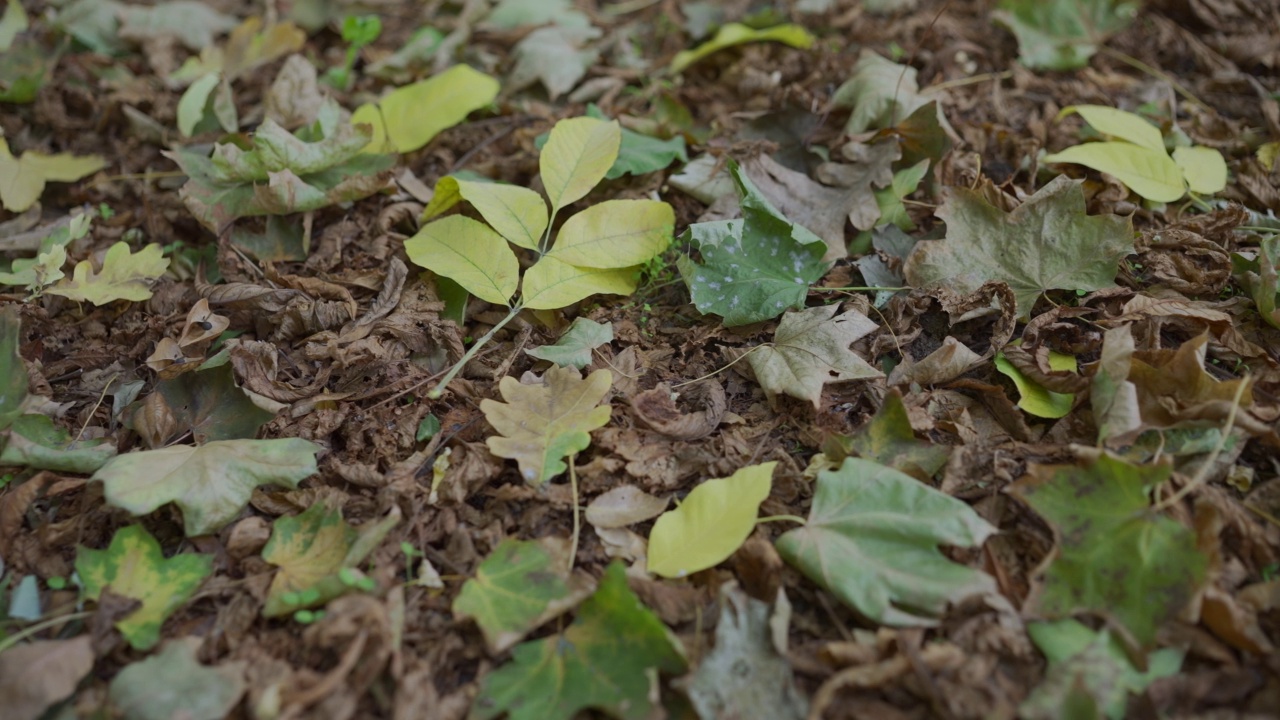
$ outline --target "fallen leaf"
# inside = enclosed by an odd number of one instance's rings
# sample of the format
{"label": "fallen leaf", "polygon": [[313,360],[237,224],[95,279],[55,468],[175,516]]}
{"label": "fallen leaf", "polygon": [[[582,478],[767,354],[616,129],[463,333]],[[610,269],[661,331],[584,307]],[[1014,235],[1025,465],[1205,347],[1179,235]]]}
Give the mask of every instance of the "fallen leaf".
{"label": "fallen leaf", "polygon": [[1049,70],[1074,70],[1086,67],[1089,60],[1109,37],[1127,27],[1138,13],[1142,3],[1126,0],[1002,0],[999,8],[992,13],[992,18],[1012,31],[1018,41],[1019,59],[1027,68]]}
{"label": "fallen leaf", "polygon": [[929,481],[946,462],[952,449],[948,446],[935,444],[916,438],[900,393],[897,389],[892,389],[886,395],[882,405],[869,422],[841,444],[860,457],[900,471],[925,482]]}
{"label": "fallen leaf", "polygon": [[[683,135],[676,135],[664,140],[640,133],[626,128],[621,128],[622,137],[617,158],[606,175],[606,179],[615,179],[628,174],[638,176],[664,169],[677,160],[684,162],[688,161],[685,141]],[[593,104],[589,104],[586,111],[587,116],[605,120],[609,119]]]}
{"label": "fallen leaf", "polygon": [[746,539],[755,526],[760,504],[769,496],[776,461],[741,468],[728,478],[709,479],[695,487],[678,507],[665,513],[656,520],[649,536],[648,571],[664,577],[682,577],[716,565],[731,556]]}
{"label": "fallen leaf", "polygon": [[124,5],[119,12],[120,23],[119,36],[129,40],[140,41],[170,36],[175,38],[190,50],[198,51],[212,44],[215,37],[237,26],[235,18],[221,12],[205,3],[194,0],[171,0],[155,6]]}
{"label": "fallen leaf", "polygon": [[784,314],[772,342],[749,351],[746,360],[772,406],[776,406],[776,395],[782,393],[811,402],[815,409],[820,408],[822,387],[829,383],[883,377],[882,373],[869,365],[850,349],[850,345],[878,327],[866,317],[853,309],[836,316],[839,305],[826,305]]}
{"label": "fallen leaf", "polygon": [[31,151],[25,153],[19,158],[14,158],[5,139],[0,136],[0,204],[7,210],[17,213],[27,210],[41,197],[47,182],[73,182],[96,172],[106,166],[105,160],[95,155],[79,157],[65,153],[50,156]]}
{"label": "fallen leaf", "polygon": [[1205,578],[1207,560],[1198,550],[1193,532],[1176,521],[1151,513],[1149,496],[1154,487],[1168,480],[1171,473],[1169,464],[1137,466],[1103,455],[1089,466],[1061,465],[1030,465],[1027,477],[1011,486],[1011,491],[1050,523],[1058,538],[1058,554],[1044,572],[1037,610],[1052,618],[1088,610],[1116,617],[1144,646],[1153,643],[1158,627],[1175,616],[1191,598]]}
{"label": "fallen leaf", "polygon": [[600,38],[603,31],[591,26],[575,27],[560,25],[550,25],[532,31],[511,49],[515,64],[508,79],[507,88],[512,91],[527,87],[535,82],[540,82],[552,100],[569,91],[584,77],[587,71],[599,58],[599,50],[592,48],[584,48],[588,42]]}
{"label": "fallen leaf", "polygon": [[140,524],[118,529],[107,550],[93,550],[82,546],[77,550],[75,567],[80,580],[83,599],[97,600],[104,590],[142,602],[140,608],[115,622],[116,626],[133,648],[146,651],[159,642],[161,626],[167,618],[193,596],[201,584],[213,571],[213,556],[187,552],[165,559],[159,544]]}
{"label": "fallen leaf", "polygon": [[96,471],[117,454],[115,443],[103,438],[75,440],[65,428],[57,425],[48,415],[24,414],[14,420],[0,454],[0,463],[28,468],[87,474]]}
{"label": "fallen leaf", "polygon": [[551,362],[562,367],[574,367],[580,370],[591,363],[593,350],[598,347],[614,340],[612,323],[600,324],[583,317],[575,318],[571,325],[554,345],[530,348],[525,351],[530,356]]}
{"label": "fallen leaf", "polygon": [[514,647],[511,661],[483,677],[470,715],[478,720],[489,720],[505,714],[511,720],[570,720],[584,709],[597,709],[622,720],[647,720],[660,708],[651,690],[652,673],[681,673],[687,664],[678,643],[657,617],[644,607],[628,587],[623,564],[614,561],[606,569],[597,591],[581,605],[574,623],[562,633]]}
{"label": "fallen leaf", "polygon": [[55,285],[45,290],[48,294],[63,296],[77,302],[89,302],[98,306],[105,305],[117,300],[140,301],[148,299],[152,296],[150,285],[168,270],[170,261],[164,257],[160,244],[149,244],[136,254],[130,252],[128,244],[122,241],[114,244],[105,255],[100,272],[94,272],[92,262],[85,260],[77,264],[70,279],[64,278]]}
{"label": "fallen leaf", "polygon": [[502,437],[489,437],[486,444],[495,456],[518,460],[522,476],[527,483],[536,486],[563,473],[568,468],[562,459],[585,449],[590,443],[590,431],[608,424],[612,407],[598,405],[611,388],[612,376],[608,370],[596,370],[584,380],[576,369],[552,367],[545,373],[540,384],[524,384],[511,377],[504,377],[498,386],[505,403],[487,399],[481,401],[480,408],[489,422]]}
{"label": "fallen leaf", "polygon": [[670,502],[670,498],[659,498],[651,495],[634,485],[622,485],[613,488],[598,496],[587,506],[584,514],[587,522],[597,528],[610,529],[621,528],[657,517],[664,511]]}
{"label": "fallen leaf", "polygon": [[816,38],[801,26],[789,23],[762,29],[756,29],[740,23],[728,23],[720,27],[713,38],[693,49],[680,52],[671,61],[670,67],[673,73],[681,73],[688,67],[704,58],[721,50],[741,44],[757,42],[778,42],[800,49],[809,49],[814,43]]}
{"label": "fallen leaf", "polygon": [[[1054,419],[1066,416],[1073,407],[1075,397],[1074,393],[1061,393],[1053,392],[1028,377],[1006,359],[1003,354],[998,353],[994,360],[996,369],[1010,379],[1018,389],[1019,397],[1018,406],[1028,413],[1037,417]],[[1077,372],[1076,357],[1050,350],[1048,360],[1049,367],[1055,371]]]}
{"label": "fallen leaf", "polygon": [[29,375],[19,351],[21,339],[21,319],[16,306],[11,304],[0,309],[0,432],[6,429],[23,413],[22,406],[28,392]]}
{"label": "fallen leaf", "polygon": [[[396,88],[376,102],[359,106],[352,115],[351,124],[369,124],[374,132],[363,151],[377,153],[382,152],[409,153],[422,148],[440,132],[461,122],[472,112],[489,105],[497,95],[499,87],[497,80],[466,65],[459,64],[425,80]],[[423,107],[431,107],[431,113],[421,113]]]}
{"label": "fallen leaf", "polygon": [[905,120],[919,108],[934,100],[919,93],[917,70],[909,65],[901,65],[884,58],[872,51],[864,49],[854,67],[850,78],[838,87],[831,101],[838,107],[853,108],[844,130],[847,134],[856,135],[872,129],[892,127]]}
{"label": "fallen leaf", "polygon": [[948,224],[945,240],[919,242],[905,264],[905,276],[913,287],[933,287],[943,285],[958,293],[972,292],[989,280],[1005,281],[1015,294],[1018,315],[1025,319],[1042,293],[1050,289],[1091,290],[1114,287],[1119,261],[1134,250],[1131,220],[1114,215],[1087,216],[1083,191],[1078,183],[1060,175],[1009,214],[992,205],[978,193],[961,188],[954,191],[937,214]]}
{"label": "fallen leaf", "polygon": [[195,536],[217,531],[233,518],[247,503],[254,487],[265,484],[278,484],[291,487],[316,472],[315,454],[321,449],[311,442],[297,438],[265,440],[231,440],[214,442],[201,446],[177,445],[155,450],[136,451],[113,457],[90,478],[103,482],[107,503],[138,515],[144,515],[169,502],[174,502],[182,510],[186,535]]}
{"label": "fallen leaf", "polygon": [[490,652],[495,655],[504,652],[522,640],[531,631],[570,610],[596,590],[595,580],[580,570],[571,571],[568,566],[570,547],[564,538],[545,537],[537,541],[505,540],[477,567],[475,577],[467,580],[453,602],[452,609],[456,620],[474,619],[484,634]]}
{"label": "fallen leaf", "polygon": [[996,592],[992,576],[948,560],[936,547],[942,544],[964,547],[978,547],[997,530],[977,515],[968,505],[893,469],[862,459],[848,457],[838,471],[820,471],[808,523],[777,538],[777,548],[781,557],[856,611],[879,624],[906,626],[933,626],[949,604],[971,596]]}
{"label": "fallen leaf", "polygon": [[243,661],[227,662],[215,667],[203,666],[195,656],[203,641],[195,636],[168,641],[156,655],[127,665],[110,683],[108,695],[114,708],[132,720],[221,720],[237,705],[246,688],[245,674],[248,664]]}
{"label": "fallen leaf", "polygon": [[92,669],[94,661],[90,635],[86,634],[67,640],[46,640],[11,647],[0,654],[0,702],[9,720],[38,720],[50,706],[72,695],[80,682]]}

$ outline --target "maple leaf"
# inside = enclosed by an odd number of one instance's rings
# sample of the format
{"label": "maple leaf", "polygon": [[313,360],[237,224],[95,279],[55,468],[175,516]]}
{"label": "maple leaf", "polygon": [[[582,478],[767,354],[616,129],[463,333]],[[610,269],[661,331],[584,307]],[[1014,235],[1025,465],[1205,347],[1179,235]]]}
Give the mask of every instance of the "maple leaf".
{"label": "maple leaf", "polygon": [[948,232],[943,240],[919,242],[904,266],[905,277],[915,287],[944,285],[958,293],[970,293],[991,279],[1006,282],[1013,291],[1019,316],[1025,319],[1039,296],[1048,289],[1091,290],[1113,287],[1119,261],[1134,251],[1132,221],[1115,215],[1088,216],[1080,183],[1060,175],[1009,214],[992,205],[978,192],[959,187],[936,214],[946,222]]}
{"label": "maple leaf", "polygon": [[819,407],[822,388],[827,383],[882,377],[882,373],[869,365],[849,348],[850,344],[876,329],[876,325],[861,313],[851,310],[835,317],[839,305],[828,305],[787,313],[780,322],[772,343],[752,350],[746,359],[771,404],[776,406],[776,397],[779,392],[813,403],[815,409]]}
{"label": "maple leaf", "polygon": [[500,457],[517,460],[523,477],[531,485],[539,485],[568,469],[562,458],[580,452],[590,444],[589,432],[607,424],[611,415],[611,406],[597,406],[612,387],[612,374],[607,370],[596,370],[584,380],[574,368],[552,367],[545,373],[540,384],[524,384],[511,377],[503,377],[498,389],[506,403],[485,399],[479,407],[489,422],[503,437],[489,437],[487,444],[492,453]]}
{"label": "maple leaf", "polygon": [[141,301],[151,297],[150,284],[168,269],[170,261],[162,256],[162,247],[158,244],[151,244],[134,254],[130,253],[127,243],[121,241],[113,245],[105,255],[101,271],[94,274],[92,264],[88,259],[78,263],[70,280],[64,278],[55,286],[46,290],[48,294],[60,295],[78,302],[89,302],[99,306],[118,300]]}
{"label": "maple leaf", "polygon": [[908,65],[899,65],[869,50],[864,50],[853,69],[852,76],[837,89],[833,97],[835,106],[853,108],[845,129],[848,134],[855,135],[871,129],[890,127],[904,120],[919,108],[930,103],[933,99],[920,94],[916,69]]}

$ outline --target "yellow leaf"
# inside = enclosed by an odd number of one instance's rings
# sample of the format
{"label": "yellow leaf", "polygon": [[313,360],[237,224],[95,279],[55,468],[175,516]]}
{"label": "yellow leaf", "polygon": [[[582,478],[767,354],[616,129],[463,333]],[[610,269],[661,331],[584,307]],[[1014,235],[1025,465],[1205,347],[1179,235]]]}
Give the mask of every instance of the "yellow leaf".
{"label": "yellow leaf", "polygon": [[525,273],[522,288],[523,305],[531,310],[562,308],[594,294],[630,295],[637,285],[638,272],[636,268],[608,269],[585,268],[567,264],[549,256],[545,256]]}
{"label": "yellow leaf", "polygon": [[436,134],[462,121],[470,113],[489,104],[496,97],[499,87],[497,80],[466,65],[457,65],[428,79],[395,89],[376,104],[361,105],[353,114],[351,123],[367,123],[373,126],[373,141],[365,148],[365,152],[411,152],[425,146]]}
{"label": "yellow leaf", "polygon": [[552,367],[545,373],[542,384],[524,384],[509,376],[500,380],[499,391],[506,403],[487,399],[481,401],[480,408],[489,422],[502,437],[489,437],[486,444],[495,456],[517,460],[523,477],[529,485],[538,485],[564,472],[568,468],[561,458],[580,452],[590,444],[589,432],[609,423],[611,406],[597,406],[611,388],[613,375],[607,370],[596,370],[584,380],[574,368]]}
{"label": "yellow leaf", "polygon": [[490,226],[509,241],[521,247],[537,251],[548,223],[548,213],[546,203],[539,194],[527,188],[498,183],[461,180],[447,176],[437,183],[436,192],[448,197],[454,194],[472,204]]}
{"label": "yellow leaf", "polygon": [[1142,197],[1158,202],[1174,202],[1185,194],[1182,171],[1162,148],[1159,152],[1127,142],[1109,141],[1088,143],[1068,148],[1060,152],[1045,156],[1044,163],[1075,163],[1112,175]]}
{"label": "yellow leaf", "polygon": [[755,525],[760,504],[768,497],[776,461],[741,468],[728,478],[708,480],[695,488],[676,509],[665,513],[656,520],[650,535],[648,554],[648,571],[664,577],[681,577],[713,566],[730,557],[746,539]]}
{"label": "yellow leaf", "polygon": [[163,258],[160,244],[150,244],[134,255],[130,253],[127,243],[120,241],[111,247],[104,258],[101,272],[94,274],[92,262],[86,259],[77,264],[72,279],[64,279],[46,293],[64,296],[78,302],[90,302],[96,305],[104,305],[117,300],[141,301],[151,297],[150,284],[166,272],[170,260]]}
{"label": "yellow leaf", "polygon": [[24,153],[19,159],[13,157],[5,140],[0,136],[0,205],[13,212],[23,212],[32,206],[40,197],[47,182],[73,182],[91,174],[104,167],[106,163],[101,157],[94,155],[80,157],[69,154],[45,155],[35,152]]}
{"label": "yellow leaf", "polygon": [[429,223],[405,242],[405,250],[412,262],[455,281],[470,293],[489,302],[507,305],[518,287],[519,279],[519,262],[503,237],[485,225],[471,218],[455,215]]}
{"label": "yellow leaf", "polygon": [[1178,147],[1173,152],[1173,159],[1180,169],[1191,191],[1200,194],[1214,194],[1221,191],[1226,187],[1228,176],[1228,169],[1221,153],[1216,149],[1200,146]]}
{"label": "yellow leaf", "polygon": [[644,264],[665,250],[670,242],[674,227],[674,210],[665,202],[646,200],[611,200],[592,206],[570,217],[561,228],[550,256],[571,265],[593,268],[619,268]]}
{"label": "yellow leaf", "polygon": [[721,27],[713,38],[694,49],[680,52],[671,61],[671,71],[678,73],[694,63],[720,50],[744,43],[770,41],[776,41],[801,49],[807,49],[813,45],[814,37],[801,26],[788,23],[764,29],[755,29],[740,23],[730,23]]}
{"label": "yellow leaf", "polygon": [[1166,152],[1161,132],[1157,127],[1138,115],[1106,106],[1094,105],[1081,105],[1064,108],[1058,115],[1059,119],[1077,111],[1087,123],[1099,132],[1134,144],[1161,154]]}
{"label": "yellow leaf", "polygon": [[605,121],[588,117],[578,117],[559,121],[553,128],[540,156],[540,174],[554,213],[583,197],[603,179],[617,158],[621,142],[621,129],[616,121]]}

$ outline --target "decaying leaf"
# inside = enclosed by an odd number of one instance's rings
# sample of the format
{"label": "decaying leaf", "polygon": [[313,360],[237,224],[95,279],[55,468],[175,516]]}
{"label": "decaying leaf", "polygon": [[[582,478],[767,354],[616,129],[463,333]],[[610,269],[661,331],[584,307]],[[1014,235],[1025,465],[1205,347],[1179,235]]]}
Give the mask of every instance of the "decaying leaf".
{"label": "decaying leaf", "polygon": [[851,310],[836,316],[839,305],[828,305],[787,313],[780,322],[772,343],[751,350],[745,358],[772,405],[776,405],[776,394],[782,393],[811,402],[815,409],[820,408],[822,387],[828,383],[883,377],[882,373],[869,365],[849,348],[851,344],[876,329],[876,325],[861,313]]}
{"label": "decaying leaf", "polygon": [[538,384],[524,384],[511,377],[504,377],[498,387],[505,402],[484,399],[479,406],[488,421],[501,436],[488,438],[487,443],[492,454],[518,461],[522,476],[529,485],[538,485],[559,475],[568,468],[562,459],[583,450],[590,444],[590,431],[608,424],[612,407],[598,405],[610,391],[613,375],[607,370],[596,370],[585,379],[573,368],[551,367]]}
{"label": "decaying leaf", "polygon": [[6,717],[16,720],[38,720],[48,708],[72,694],[81,680],[92,669],[94,660],[90,636],[85,634],[68,640],[45,640],[9,648],[0,654],[0,700],[4,705]]}
{"label": "decaying leaf", "polygon": [[118,300],[141,301],[151,297],[150,285],[168,269],[170,261],[162,256],[162,247],[158,244],[150,244],[137,253],[131,253],[126,243],[118,242],[110,248],[103,259],[101,271],[94,272],[92,263],[86,259],[76,265],[72,279],[64,278],[54,286],[46,289],[47,294],[60,295],[78,302],[90,302],[96,305],[104,305]]}
{"label": "decaying leaf", "polygon": [[221,720],[232,710],[246,690],[245,672],[248,664],[238,660],[213,667],[202,665],[195,656],[203,641],[195,636],[168,641],[156,655],[131,664],[120,672],[110,683],[109,694],[112,705],[127,717],[139,720],[172,720],[179,717],[189,720]]}
{"label": "decaying leaf", "polygon": [[992,14],[993,19],[1010,29],[1018,39],[1020,61],[1030,69],[1073,70],[1085,67],[1092,56],[1108,37],[1124,29],[1137,15],[1141,3],[1124,0],[1002,0],[1000,8]]}

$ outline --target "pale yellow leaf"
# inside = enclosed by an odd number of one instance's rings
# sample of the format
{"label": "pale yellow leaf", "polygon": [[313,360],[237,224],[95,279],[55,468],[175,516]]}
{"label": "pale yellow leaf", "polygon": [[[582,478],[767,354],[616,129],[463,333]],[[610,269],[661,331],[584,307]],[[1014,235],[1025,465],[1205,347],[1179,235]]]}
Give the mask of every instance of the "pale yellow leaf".
{"label": "pale yellow leaf", "polygon": [[603,179],[617,158],[621,142],[621,129],[616,121],[605,121],[588,117],[578,117],[559,121],[552,130],[540,156],[540,174],[554,213],[583,197]]}
{"label": "pale yellow leaf", "polygon": [[718,564],[733,554],[749,535],[756,523],[759,506],[769,496],[772,475],[777,461],[741,468],[728,478],[708,480],[695,488],[676,509],[665,513],[656,520],[649,538],[648,571],[664,577],[682,577]]}
{"label": "pale yellow leaf", "polygon": [[1178,147],[1173,152],[1173,160],[1180,168],[1191,191],[1200,194],[1208,195],[1217,193],[1225,189],[1228,178],[1228,170],[1224,158],[1218,150],[1202,146]]}
{"label": "pale yellow leaf", "polygon": [[1142,197],[1158,202],[1173,202],[1181,198],[1186,190],[1181,169],[1161,148],[1159,152],[1127,142],[1106,142],[1088,143],[1068,148],[1060,152],[1045,156],[1044,163],[1075,163],[1112,175]]}
{"label": "pale yellow leaf", "polygon": [[650,200],[611,200],[594,205],[570,217],[559,231],[554,247],[549,256],[571,265],[593,268],[620,268],[644,264],[665,250],[670,242],[674,228],[674,212],[670,205],[664,202]]}
{"label": "pale yellow leaf", "polygon": [[560,309],[595,294],[630,295],[637,286],[638,268],[606,269],[585,268],[567,264],[549,256],[545,256],[525,273],[521,290],[524,306],[531,309]]}
{"label": "pale yellow leaf", "polygon": [[164,258],[160,244],[150,244],[135,254],[130,253],[127,243],[121,241],[112,246],[105,255],[101,271],[95,274],[91,260],[85,260],[78,263],[70,280],[64,278],[55,286],[45,291],[50,294],[60,295],[78,302],[90,302],[96,305],[104,305],[117,300],[142,301],[151,297],[150,284],[166,272],[170,261]]}
{"label": "pale yellow leaf", "polygon": [[422,228],[412,237],[405,241],[405,250],[411,261],[455,281],[470,293],[489,302],[507,305],[518,287],[519,279],[519,262],[504,238],[487,226],[471,218],[459,215],[454,215],[430,223]]}

